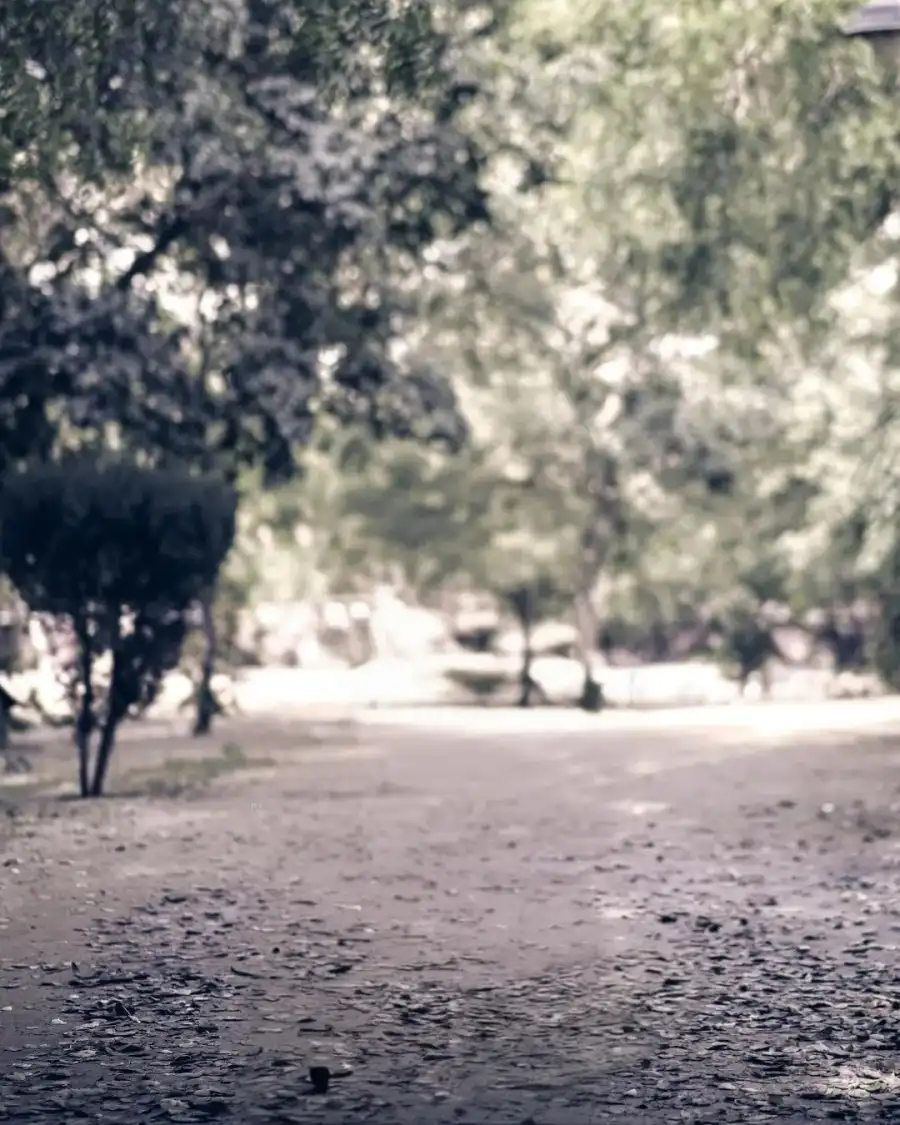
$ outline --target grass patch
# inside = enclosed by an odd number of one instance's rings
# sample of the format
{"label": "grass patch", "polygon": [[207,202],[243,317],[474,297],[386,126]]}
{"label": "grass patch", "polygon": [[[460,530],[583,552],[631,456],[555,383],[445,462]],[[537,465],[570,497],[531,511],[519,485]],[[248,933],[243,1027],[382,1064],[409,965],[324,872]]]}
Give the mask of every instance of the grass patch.
{"label": "grass patch", "polygon": [[[224,776],[247,770],[270,768],[277,764],[273,758],[247,756],[240,745],[229,741],[222,748],[220,755],[213,757],[187,758],[175,757],[167,759],[153,767],[128,772],[116,788],[120,795],[161,797],[174,796],[194,791],[202,791]],[[128,793],[122,794],[123,787]]]}

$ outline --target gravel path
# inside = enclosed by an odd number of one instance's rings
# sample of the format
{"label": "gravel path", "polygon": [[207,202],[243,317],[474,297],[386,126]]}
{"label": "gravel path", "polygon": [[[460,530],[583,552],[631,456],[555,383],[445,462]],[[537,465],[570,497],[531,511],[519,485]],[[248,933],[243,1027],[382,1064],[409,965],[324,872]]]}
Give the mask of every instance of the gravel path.
{"label": "gravel path", "polygon": [[[202,795],[166,801],[113,799],[88,808],[58,801],[51,813],[21,818],[0,847],[0,1121],[155,1122],[504,1123],[850,1121],[900,1121],[900,853],[894,832],[900,807],[900,739],[817,734],[788,740],[740,729],[605,729],[602,715],[578,728],[492,724],[490,734],[373,725],[341,748],[306,748],[275,771],[236,774]],[[311,1092],[309,1066],[330,1067],[329,1092]]]}

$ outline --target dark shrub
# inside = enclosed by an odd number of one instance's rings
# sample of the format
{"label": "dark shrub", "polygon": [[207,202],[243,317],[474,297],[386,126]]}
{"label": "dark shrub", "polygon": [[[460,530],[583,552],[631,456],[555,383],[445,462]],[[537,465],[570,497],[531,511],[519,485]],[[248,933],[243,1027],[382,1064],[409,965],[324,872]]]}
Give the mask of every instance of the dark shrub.
{"label": "dark shrub", "polygon": [[[0,493],[0,553],[5,571],[31,610],[51,615],[70,624],[77,643],[78,658],[73,669],[72,698],[77,701],[75,725],[81,796],[101,796],[118,725],[128,714],[139,713],[155,700],[163,675],[178,663],[189,607],[212,588],[235,534],[236,494],[218,479],[193,476],[181,471],[149,469],[125,462],[102,463],[76,458],[64,463],[40,466],[7,477]],[[97,663],[105,655],[111,664],[108,685],[103,693],[97,692]],[[95,734],[98,738],[93,771],[90,765]]]}

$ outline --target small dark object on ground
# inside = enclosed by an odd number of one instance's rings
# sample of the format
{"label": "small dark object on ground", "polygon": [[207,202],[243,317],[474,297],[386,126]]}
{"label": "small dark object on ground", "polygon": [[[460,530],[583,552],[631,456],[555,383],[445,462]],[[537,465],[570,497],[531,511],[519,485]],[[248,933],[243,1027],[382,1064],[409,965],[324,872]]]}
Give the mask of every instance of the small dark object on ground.
{"label": "small dark object on ground", "polygon": [[326,1094],[329,1088],[331,1075],[329,1067],[320,1065],[309,1067],[309,1077],[315,1093],[320,1094]]}

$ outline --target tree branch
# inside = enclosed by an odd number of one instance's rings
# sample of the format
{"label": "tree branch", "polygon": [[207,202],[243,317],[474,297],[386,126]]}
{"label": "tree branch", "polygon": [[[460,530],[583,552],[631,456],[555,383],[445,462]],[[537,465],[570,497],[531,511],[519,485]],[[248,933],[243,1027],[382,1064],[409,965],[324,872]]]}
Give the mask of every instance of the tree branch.
{"label": "tree branch", "polygon": [[188,232],[188,224],[183,216],[177,216],[164,223],[153,247],[137,256],[132,264],[115,283],[115,288],[121,292],[127,292],[136,278],[147,275],[152,271],[160,257],[180,238]]}

